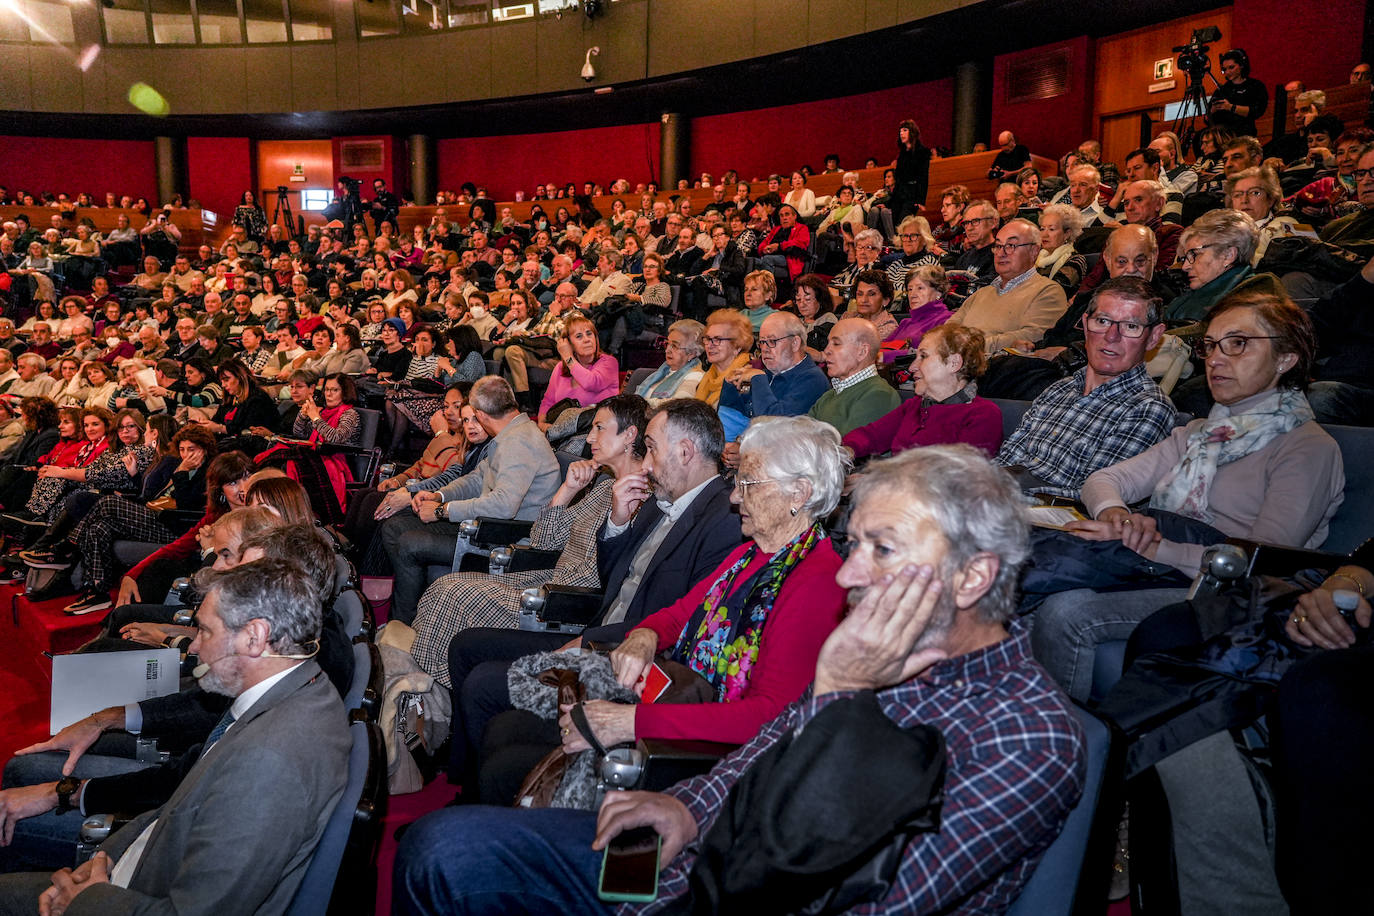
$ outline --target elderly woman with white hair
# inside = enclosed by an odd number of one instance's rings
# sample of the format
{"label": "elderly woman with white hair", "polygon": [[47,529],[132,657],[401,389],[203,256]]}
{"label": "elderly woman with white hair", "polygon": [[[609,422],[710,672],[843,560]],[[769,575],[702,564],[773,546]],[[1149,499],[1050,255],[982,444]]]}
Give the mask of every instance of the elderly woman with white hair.
{"label": "elderly woman with white hair", "polygon": [[1074,296],[1088,271],[1086,258],[1075,250],[1074,243],[1083,231],[1083,215],[1077,208],[1064,204],[1051,204],[1042,211],[1039,223],[1041,238],[1036,264],[1037,270],[1041,275],[1050,278],[1063,287],[1068,298]]}
{"label": "elderly woman with white hair", "polygon": [[1222,209],[1206,212],[1181,233],[1178,251],[1178,260],[1188,277],[1190,288],[1168,305],[1165,315],[1166,321],[1176,323],[1201,321],[1212,306],[1253,274],[1251,263],[1258,240],[1258,231],[1254,220],[1247,214],[1238,210]]}
{"label": "elderly woman with white hair", "polygon": [[693,397],[704,374],[700,358],[703,353],[705,328],[699,321],[683,319],[669,325],[665,347],[665,362],[637,386],[635,393],[646,399],[652,408],[672,399]]}
{"label": "elderly woman with white hair", "polygon": [[833,278],[832,285],[843,294],[846,299],[850,298],[857,275],[865,270],[878,269],[878,261],[884,247],[884,243],[881,233],[875,229],[866,229],[856,234],[854,242],[855,261]]}
{"label": "elderly woman with white hair", "polygon": [[[627,704],[596,700],[583,704],[591,730],[604,746],[645,737],[745,742],[803,692],[812,677],[820,647],[843,616],[847,593],[834,581],[841,562],[822,523],[837,505],[851,459],[832,426],[807,417],[769,417],[757,419],[741,437],[740,465],[731,499],[738,507],[746,541],[676,603],[649,616],[611,653],[611,664],[621,685],[642,691],[642,677],[659,656],[685,666],[702,679],[714,702],[695,704]],[[564,750],[571,755],[590,746],[565,712],[560,722]]]}

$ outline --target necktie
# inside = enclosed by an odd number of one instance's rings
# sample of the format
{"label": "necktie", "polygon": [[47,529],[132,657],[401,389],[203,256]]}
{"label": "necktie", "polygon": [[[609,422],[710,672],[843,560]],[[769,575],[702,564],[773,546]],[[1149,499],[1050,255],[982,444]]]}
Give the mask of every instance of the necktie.
{"label": "necktie", "polygon": [[236,719],[230,710],[226,711],[213,729],[206,741],[202,749],[201,758],[221,739]]}

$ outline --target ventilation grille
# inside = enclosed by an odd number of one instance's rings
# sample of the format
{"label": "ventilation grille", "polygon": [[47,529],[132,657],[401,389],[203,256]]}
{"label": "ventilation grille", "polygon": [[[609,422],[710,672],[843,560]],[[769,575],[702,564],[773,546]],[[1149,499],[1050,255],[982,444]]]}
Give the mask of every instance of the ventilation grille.
{"label": "ventilation grille", "polygon": [[385,165],[385,140],[371,140],[345,141],[340,143],[340,166],[345,171],[381,171]]}
{"label": "ventilation grille", "polygon": [[1072,57],[1071,48],[1063,47],[1049,51],[1023,55],[1006,63],[1005,103],[1014,103],[1051,99],[1065,94],[1069,88],[1069,74]]}

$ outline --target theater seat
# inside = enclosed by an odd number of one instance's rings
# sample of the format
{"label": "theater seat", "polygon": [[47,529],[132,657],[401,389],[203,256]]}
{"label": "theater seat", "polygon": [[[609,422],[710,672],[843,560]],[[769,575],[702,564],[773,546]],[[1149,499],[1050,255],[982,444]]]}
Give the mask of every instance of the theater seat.
{"label": "theater seat", "polygon": [[1116,804],[1104,804],[1104,799],[1115,799],[1119,765],[1115,758],[1112,732],[1106,724],[1082,708],[1074,707],[1084,731],[1087,756],[1087,770],[1082,796],[1071,812],[1061,832],[1047,850],[1020,894],[1007,911],[1007,916],[1069,916],[1077,912],[1103,912],[1115,831]]}
{"label": "theater seat", "polygon": [[288,916],[325,916],[330,913],[353,913],[368,909],[375,898],[377,877],[376,858],[386,799],[386,756],[380,728],[373,722],[355,721],[351,724],[352,743],[345,789],[327,824],[319,844],[307,868],[304,879],[286,912]]}

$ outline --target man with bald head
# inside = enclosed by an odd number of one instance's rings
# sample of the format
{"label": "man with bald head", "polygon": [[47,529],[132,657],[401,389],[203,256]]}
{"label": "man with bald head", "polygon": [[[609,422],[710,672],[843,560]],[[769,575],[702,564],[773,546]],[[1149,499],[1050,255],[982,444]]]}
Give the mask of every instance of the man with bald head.
{"label": "man with bald head", "polygon": [[993,161],[988,177],[993,180],[1013,179],[1019,171],[1032,165],[1031,155],[1027,147],[1019,143],[1011,130],[1004,130],[998,136],[997,141],[1000,149]]}
{"label": "man with bald head", "polygon": [[558,364],[558,355],[551,342],[562,336],[565,322],[577,308],[579,292],[571,281],[564,281],[555,288],[554,295],[547,309],[526,334],[508,339],[501,355],[517,401],[523,410],[533,410],[538,406],[530,392],[528,366],[532,364],[550,370]]}
{"label": "man with bald head", "polygon": [[876,327],[865,318],[846,318],[837,322],[831,330],[824,353],[825,371],[830,380],[831,390],[824,393],[807,412],[809,416],[834,426],[842,436],[855,429],[877,420],[899,406],[901,397],[885,380],[878,376],[876,364],[880,340]]}
{"label": "man with bald head", "polygon": [[1012,219],[998,232],[993,246],[993,266],[997,276],[992,284],[973,293],[949,320],[982,330],[986,338],[988,354],[995,353],[1020,341],[1039,342],[1045,333],[1063,314],[1067,306],[1065,293],[1059,284],[1037,272],[1036,261],[1040,246],[1040,232],[1036,226],[1024,219]]}

